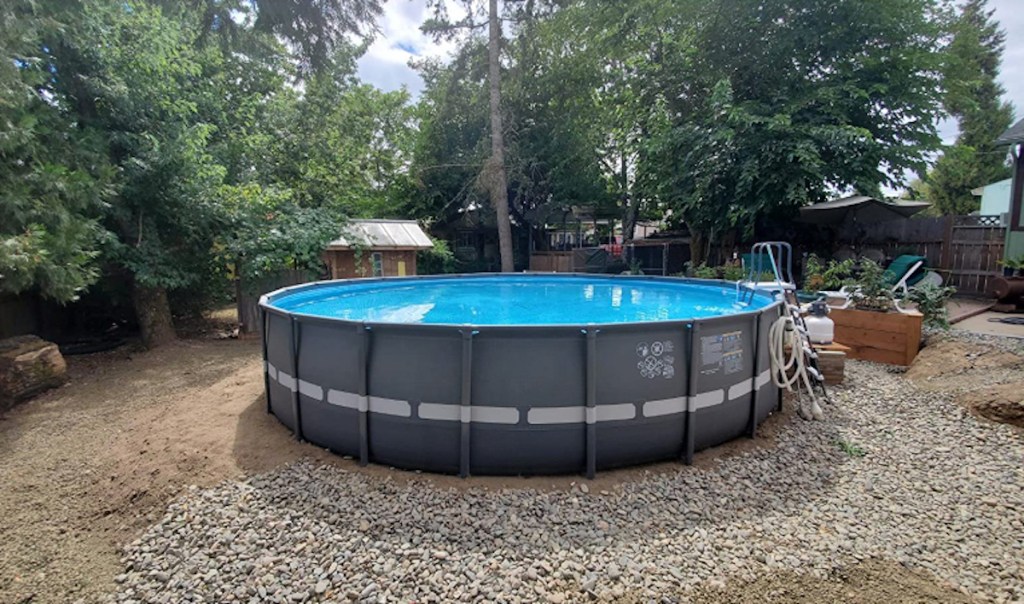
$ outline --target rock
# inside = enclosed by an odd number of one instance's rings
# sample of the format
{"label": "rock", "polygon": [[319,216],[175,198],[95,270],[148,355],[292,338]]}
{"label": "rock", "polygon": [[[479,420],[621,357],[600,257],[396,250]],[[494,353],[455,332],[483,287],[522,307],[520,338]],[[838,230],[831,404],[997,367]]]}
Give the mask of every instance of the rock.
{"label": "rock", "polygon": [[66,364],[56,345],[33,335],[24,335],[0,340],[0,411],[5,410],[46,390],[63,384],[66,379]]}

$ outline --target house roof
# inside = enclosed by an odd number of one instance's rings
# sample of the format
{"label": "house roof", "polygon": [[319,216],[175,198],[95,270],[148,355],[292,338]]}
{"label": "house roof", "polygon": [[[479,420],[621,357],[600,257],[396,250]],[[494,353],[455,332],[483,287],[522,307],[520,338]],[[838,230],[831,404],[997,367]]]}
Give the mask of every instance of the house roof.
{"label": "house roof", "polygon": [[1006,130],[994,143],[996,146],[1011,145],[1024,142],[1024,119],[1022,119]]}
{"label": "house roof", "polygon": [[353,245],[360,245],[372,250],[410,250],[429,249],[433,247],[433,243],[417,222],[413,220],[364,219],[366,220],[353,220],[344,226],[340,236],[328,244],[327,250],[343,250],[352,249]]}

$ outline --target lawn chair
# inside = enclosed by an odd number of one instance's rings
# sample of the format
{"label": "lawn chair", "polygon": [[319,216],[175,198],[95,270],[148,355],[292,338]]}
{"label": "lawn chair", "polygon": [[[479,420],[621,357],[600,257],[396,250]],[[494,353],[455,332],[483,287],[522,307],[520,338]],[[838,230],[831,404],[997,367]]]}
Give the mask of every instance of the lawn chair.
{"label": "lawn chair", "polygon": [[[885,277],[887,284],[891,286],[891,290],[896,298],[907,297],[910,288],[924,280],[927,275],[932,274],[926,268],[926,258],[922,256],[908,255],[901,255],[893,260],[885,270]],[[837,291],[824,291],[820,293],[830,298],[844,299],[844,303],[837,308],[847,308],[851,306],[856,288],[843,287]]]}

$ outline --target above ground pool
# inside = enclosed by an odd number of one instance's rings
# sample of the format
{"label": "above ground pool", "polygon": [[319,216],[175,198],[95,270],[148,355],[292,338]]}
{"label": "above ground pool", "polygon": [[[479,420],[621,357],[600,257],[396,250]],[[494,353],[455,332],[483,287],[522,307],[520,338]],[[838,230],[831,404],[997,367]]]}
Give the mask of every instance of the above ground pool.
{"label": "above ground pool", "polygon": [[361,279],[311,283],[279,290],[261,298],[268,410],[302,439],[361,460],[405,468],[459,474],[594,474],[597,470],[675,458],[690,462],[695,451],[752,433],[780,402],[778,389],[771,383],[767,337],[771,324],[780,317],[781,303],[728,282],[658,277],[542,274],[486,275]]}

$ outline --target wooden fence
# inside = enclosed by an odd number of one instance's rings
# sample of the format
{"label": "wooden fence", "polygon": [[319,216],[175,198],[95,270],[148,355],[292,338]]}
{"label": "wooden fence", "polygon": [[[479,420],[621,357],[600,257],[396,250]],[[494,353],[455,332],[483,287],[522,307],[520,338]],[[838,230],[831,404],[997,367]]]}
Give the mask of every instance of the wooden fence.
{"label": "wooden fence", "polygon": [[241,334],[252,334],[259,333],[263,330],[259,320],[259,310],[258,306],[259,298],[264,294],[285,287],[311,281],[311,276],[304,271],[296,270],[286,270],[262,279],[256,283],[243,284],[240,280],[236,281],[236,292],[237,308],[240,330]]}
{"label": "wooden fence", "polygon": [[902,254],[914,254],[926,257],[928,266],[942,275],[946,284],[956,287],[959,293],[976,295],[985,294],[991,278],[1002,273],[998,262],[1002,259],[1005,240],[1005,227],[1000,226],[999,216],[973,216],[951,216],[932,218],[914,218],[881,223],[867,227],[865,236],[859,239],[860,246],[880,248],[887,256],[892,257]]}

